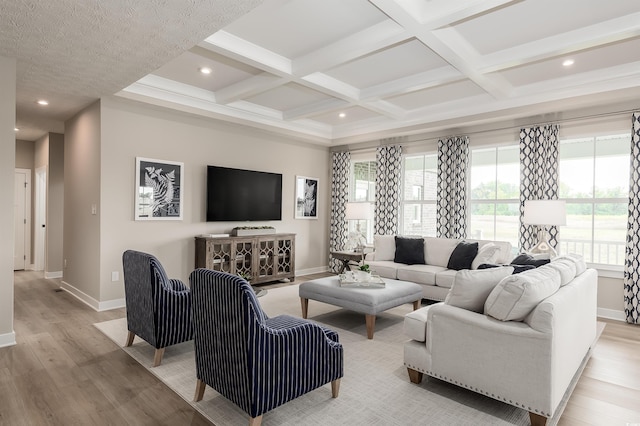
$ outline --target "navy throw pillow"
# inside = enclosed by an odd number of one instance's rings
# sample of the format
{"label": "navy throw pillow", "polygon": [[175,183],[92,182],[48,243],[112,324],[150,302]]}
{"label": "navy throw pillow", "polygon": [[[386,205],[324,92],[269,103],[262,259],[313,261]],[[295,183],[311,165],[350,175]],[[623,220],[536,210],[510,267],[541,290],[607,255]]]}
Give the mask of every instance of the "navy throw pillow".
{"label": "navy throw pillow", "polygon": [[417,264],[425,264],[424,255],[424,238],[407,238],[395,236],[395,243],[396,247],[395,251],[394,262],[410,265]]}
{"label": "navy throw pillow", "polygon": [[478,252],[478,243],[476,242],[473,243],[462,241],[456,247],[453,251],[448,262],[447,268],[455,270],[471,269],[471,265],[476,256]]}
{"label": "navy throw pillow", "polygon": [[536,259],[532,256],[526,253],[522,253],[512,260],[511,263],[513,265],[532,265],[535,267],[541,266],[550,262],[550,259]]}

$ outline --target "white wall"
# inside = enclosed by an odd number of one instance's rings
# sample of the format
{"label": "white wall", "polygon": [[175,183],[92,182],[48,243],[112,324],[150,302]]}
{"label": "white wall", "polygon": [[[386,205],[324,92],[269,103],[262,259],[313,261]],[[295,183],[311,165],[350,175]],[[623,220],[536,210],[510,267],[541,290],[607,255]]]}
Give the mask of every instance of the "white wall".
{"label": "white wall", "polygon": [[15,138],[16,72],[16,63],[15,59],[0,57],[0,119],[0,182],[6,183],[0,186],[0,199],[5,200],[7,208],[0,209],[0,347],[15,344],[15,334],[13,328],[14,281],[13,270],[14,240],[14,211],[13,204],[14,196]]}

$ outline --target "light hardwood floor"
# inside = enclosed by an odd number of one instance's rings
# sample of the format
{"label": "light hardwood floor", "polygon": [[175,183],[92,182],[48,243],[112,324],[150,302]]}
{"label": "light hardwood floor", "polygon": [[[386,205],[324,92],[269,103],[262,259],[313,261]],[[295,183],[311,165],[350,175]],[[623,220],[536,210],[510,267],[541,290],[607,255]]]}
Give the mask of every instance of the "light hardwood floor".
{"label": "light hardwood floor", "polygon": [[[92,324],[125,316],[124,309],[96,312],[59,288],[57,280],[45,280],[39,272],[16,272],[15,277],[15,329],[18,343],[14,346],[0,349],[0,425],[209,425],[207,420],[95,328]],[[607,320],[607,325],[558,425],[640,425],[640,327]],[[273,288],[285,285],[281,283],[262,287]],[[295,284],[313,277],[300,277]]]}

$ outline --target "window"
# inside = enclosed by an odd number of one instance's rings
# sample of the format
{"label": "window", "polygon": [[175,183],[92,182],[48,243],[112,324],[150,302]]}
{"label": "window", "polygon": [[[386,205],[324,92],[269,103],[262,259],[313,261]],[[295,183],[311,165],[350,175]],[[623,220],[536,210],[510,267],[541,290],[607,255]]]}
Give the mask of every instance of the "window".
{"label": "window", "polygon": [[[350,182],[350,188],[349,201],[375,203],[375,187],[377,168],[377,161],[363,160],[365,161],[352,161],[351,165]],[[374,220],[350,220],[348,224],[348,230],[350,234],[359,230],[365,235],[367,242],[373,243],[374,224]]]}
{"label": "window", "polygon": [[560,253],[577,253],[582,255],[587,263],[624,266],[630,168],[630,134],[619,134],[608,136],[560,140],[559,178],[560,182],[559,197],[567,201],[567,225],[560,228]]}
{"label": "window", "polygon": [[436,236],[436,213],[437,191],[437,154],[408,156],[404,158],[404,168],[401,203],[401,222],[400,227],[403,235]]}
{"label": "window", "polygon": [[470,179],[469,225],[468,238],[505,241],[510,242],[516,251],[518,247],[519,219],[520,176],[519,145],[512,146],[472,149],[471,154]]}

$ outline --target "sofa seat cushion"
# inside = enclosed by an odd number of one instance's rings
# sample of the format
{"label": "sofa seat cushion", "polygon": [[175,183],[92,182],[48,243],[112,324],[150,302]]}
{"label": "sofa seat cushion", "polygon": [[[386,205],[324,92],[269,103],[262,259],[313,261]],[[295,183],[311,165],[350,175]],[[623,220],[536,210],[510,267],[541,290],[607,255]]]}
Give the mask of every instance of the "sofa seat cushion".
{"label": "sofa seat cushion", "polygon": [[458,271],[450,269],[445,270],[437,273],[436,276],[436,285],[440,287],[447,288],[451,288],[454,282],[455,276]]}
{"label": "sofa seat cushion", "polygon": [[555,268],[540,267],[522,273],[505,277],[490,293],[485,303],[484,310],[485,314],[502,321],[523,321],[528,314],[543,300],[556,292],[560,287],[561,280],[560,273]]}
{"label": "sofa seat cushion", "polygon": [[432,305],[430,305],[411,312],[405,315],[403,326],[404,334],[411,339],[421,342],[426,342],[427,320],[428,312]]}
{"label": "sofa seat cushion", "polygon": [[443,267],[431,265],[411,265],[397,264],[397,279],[401,280],[414,282],[419,284],[428,285],[436,285],[436,274],[447,269]]}
{"label": "sofa seat cushion", "polygon": [[425,263],[429,265],[439,266],[446,268],[453,251],[461,240],[459,239],[440,238],[432,237],[425,237]]}
{"label": "sofa seat cushion", "polygon": [[395,263],[392,261],[383,261],[373,260],[371,261],[367,261],[367,263],[370,267],[372,274],[377,275],[384,278],[397,279],[397,269],[400,264]]}
{"label": "sofa seat cushion", "polygon": [[513,273],[513,267],[502,267],[493,269],[469,270],[456,271],[453,285],[445,300],[445,304],[451,305],[479,313],[483,313],[486,300],[495,287],[506,277]]}

